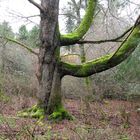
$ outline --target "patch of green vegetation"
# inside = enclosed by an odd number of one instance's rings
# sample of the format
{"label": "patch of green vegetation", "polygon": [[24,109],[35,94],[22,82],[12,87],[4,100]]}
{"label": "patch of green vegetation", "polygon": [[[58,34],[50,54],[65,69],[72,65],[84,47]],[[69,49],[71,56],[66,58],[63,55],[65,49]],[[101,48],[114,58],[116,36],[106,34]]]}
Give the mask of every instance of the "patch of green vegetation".
{"label": "patch of green vegetation", "polygon": [[59,140],[57,139],[62,140],[69,140],[69,138],[62,135],[58,132],[54,132],[51,130],[46,130],[46,133],[43,135],[39,135],[35,137],[36,139],[37,140],[53,140],[51,139],[55,140]]}
{"label": "patch of green vegetation", "polygon": [[17,116],[18,115],[20,117],[25,117],[38,118],[40,120],[42,120],[44,117],[44,113],[45,115],[44,110],[44,109],[39,107],[39,106],[36,105],[28,109],[26,109],[22,111],[18,112]]}
{"label": "patch of green vegetation", "polygon": [[3,91],[0,89],[0,101],[5,102],[7,102],[11,99],[9,97],[5,95]]}
{"label": "patch of green vegetation", "polygon": [[138,100],[136,101],[140,100],[140,93],[129,93],[127,96],[127,100],[131,100],[129,101],[134,100]]}
{"label": "patch of green vegetation", "polygon": [[120,135],[120,136],[119,140],[130,140],[130,138],[126,135]]}
{"label": "patch of green vegetation", "polygon": [[[22,117],[27,117],[36,118],[40,120],[42,120],[44,118],[45,114],[45,113],[44,109],[41,108],[36,105],[28,109],[22,110],[24,111],[19,111],[17,115],[17,116]],[[50,115],[49,114],[49,118],[48,116],[49,120],[53,120],[60,121],[65,119],[72,120],[73,120],[72,114],[71,116],[63,107],[57,107],[54,112]]]}
{"label": "patch of green vegetation", "polygon": [[0,114],[0,125],[4,124],[8,124],[10,128],[11,126],[11,128],[15,127],[16,123],[16,120],[12,117],[2,116],[4,115]]}
{"label": "patch of green vegetation", "polygon": [[74,119],[72,115],[71,115],[61,106],[59,107],[57,107],[54,112],[50,115],[49,116],[50,121],[51,120],[60,121],[65,119],[69,120],[73,120]]}

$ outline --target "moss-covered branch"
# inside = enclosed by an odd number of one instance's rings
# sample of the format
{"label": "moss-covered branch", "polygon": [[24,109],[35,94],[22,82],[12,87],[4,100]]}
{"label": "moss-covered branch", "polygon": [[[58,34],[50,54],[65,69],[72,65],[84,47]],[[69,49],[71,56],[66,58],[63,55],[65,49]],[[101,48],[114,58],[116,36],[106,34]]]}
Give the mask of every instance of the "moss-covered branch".
{"label": "moss-covered branch", "polygon": [[139,23],[132,32],[125,42],[123,42],[123,43],[119,49],[115,54],[116,55],[112,54],[106,55],[95,60],[85,63],[81,65],[75,65],[62,62],[60,62],[60,66],[62,71],[63,71],[64,75],[70,75],[78,77],[86,77],[91,75],[97,73],[104,71],[113,67],[119,64],[123,61],[133,52],[140,42],[140,23]]}
{"label": "moss-covered branch", "polygon": [[88,6],[84,17],[82,21],[81,22],[81,23],[78,28],[71,33],[70,33],[66,35],[61,35],[61,39],[60,37],[61,41],[60,42],[61,46],[67,45],[71,45],[77,43],[77,41],[79,41],[86,33],[90,27],[92,23],[93,19],[93,14],[94,16],[96,6],[97,0],[88,0]]}
{"label": "moss-covered branch", "polygon": [[14,39],[7,37],[0,36],[0,38],[4,39],[10,42],[17,44],[27,50],[31,53],[32,53],[38,56],[38,53],[34,51],[30,48],[24,44]]}

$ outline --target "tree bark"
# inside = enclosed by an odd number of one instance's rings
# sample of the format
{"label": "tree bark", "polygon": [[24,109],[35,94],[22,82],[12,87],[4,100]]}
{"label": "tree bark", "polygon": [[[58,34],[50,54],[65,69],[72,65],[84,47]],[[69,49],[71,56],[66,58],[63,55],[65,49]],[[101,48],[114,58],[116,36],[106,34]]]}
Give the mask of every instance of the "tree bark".
{"label": "tree bark", "polygon": [[55,69],[54,73],[52,86],[51,93],[49,100],[48,106],[47,108],[47,112],[48,114],[52,114],[56,109],[57,111],[57,109],[62,107],[62,100],[61,85],[61,73],[59,71],[58,66],[56,66]]}
{"label": "tree bark", "polygon": [[52,86],[53,82],[54,72],[56,66],[57,60],[57,56],[56,54],[57,48],[59,45],[59,41],[58,22],[59,4],[59,0],[41,0],[41,4],[43,8],[43,12],[42,10],[40,14],[41,15],[40,30],[40,45],[41,43],[39,54],[39,73],[38,77],[39,81],[39,90],[38,95],[39,101],[39,105],[44,108],[44,109],[47,114],[47,109],[49,101],[49,98],[51,94]]}

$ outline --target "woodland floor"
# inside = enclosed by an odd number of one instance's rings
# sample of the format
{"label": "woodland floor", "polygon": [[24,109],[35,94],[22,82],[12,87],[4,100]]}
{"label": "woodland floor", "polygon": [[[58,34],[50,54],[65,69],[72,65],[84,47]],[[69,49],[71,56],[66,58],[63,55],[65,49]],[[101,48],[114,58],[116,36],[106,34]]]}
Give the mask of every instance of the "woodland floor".
{"label": "woodland floor", "polygon": [[64,120],[60,122],[53,122],[46,120],[41,123],[36,123],[37,121],[36,119],[22,118],[16,117],[16,113],[23,108],[29,107],[36,103],[32,98],[25,98],[12,97],[8,103],[0,102],[0,140],[6,139],[7,140],[140,140],[140,113],[136,112],[136,108],[140,107],[140,103],[134,101],[132,102],[127,101],[109,100],[105,100],[102,102],[90,102],[86,103],[82,100],[75,100],[65,99],[64,103],[67,110],[76,118],[72,121]]}

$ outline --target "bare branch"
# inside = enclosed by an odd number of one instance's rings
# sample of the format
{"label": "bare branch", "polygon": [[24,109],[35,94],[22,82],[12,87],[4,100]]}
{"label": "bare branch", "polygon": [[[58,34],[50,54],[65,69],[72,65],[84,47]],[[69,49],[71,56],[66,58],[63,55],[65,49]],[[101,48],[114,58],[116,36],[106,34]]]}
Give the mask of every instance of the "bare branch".
{"label": "bare branch", "polygon": [[42,6],[37,3],[33,0],[28,0],[28,1],[38,8],[40,11],[44,11]]}
{"label": "bare branch", "polygon": [[129,34],[122,43],[116,51],[112,56],[109,61],[113,60],[112,59],[117,53],[123,45],[128,39],[131,34],[137,25],[140,25],[140,15],[139,15],[135,22],[134,26],[132,28],[131,32]]}
{"label": "bare branch", "polygon": [[85,40],[77,42],[77,44],[98,44],[110,42],[122,42],[122,40],[110,39],[106,40],[99,40],[97,41]]}
{"label": "bare branch", "polygon": [[25,16],[22,14],[18,12],[17,14],[17,12],[12,10],[13,11],[8,12],[10,15],[18,20],[21,19],[25,21],[27,25],[28,23],[29,25],[29,22],[34,24],[38,26],[39,26],[38,23],[35,22],[31,19],[34,18],[38,17],[41,15],[37,15]]}
{"label": "bare branch", "polygon": [[59,16],[64,16],[71,17],[75,19],[76,19],[78,18],[74,15],[69,13],[60,13]]}
{"label": "bare branch", "polygon": [[38,53],[34,51],[30,48],[24,44],[14,39],[7,37],[0,36],[0,38],[1,38],[14,43],[19,45],[29,51],[29,52],[34,54],[38,56]]}
{"label": "bare branch", "polygon": [[84,40],[78,41],[77,44],[87,44],[85,43],[90,44],[99,44],[109,42],[122,42],[120,39],[124,37],[127,33],[131,31],[133,27],[131,27],[122,34],[120,36],[113,39],[101,40],[96,41]]}

